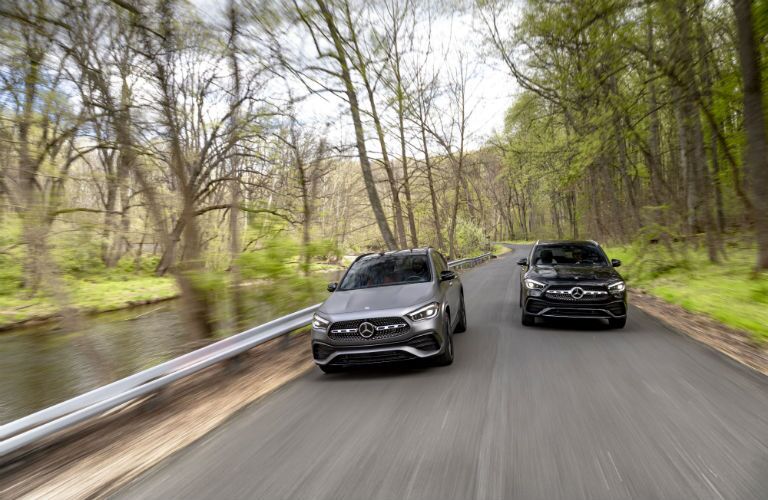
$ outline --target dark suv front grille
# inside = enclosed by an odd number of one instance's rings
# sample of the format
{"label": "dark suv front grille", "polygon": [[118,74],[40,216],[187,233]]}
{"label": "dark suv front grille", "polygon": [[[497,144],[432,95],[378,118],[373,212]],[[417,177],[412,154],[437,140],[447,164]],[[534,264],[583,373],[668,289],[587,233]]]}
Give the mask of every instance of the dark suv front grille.
{"label": "dark suv front grille", "polygon": [[549,309],[543,314],[554,316],[583,317],[611,317],[606,311],[610,312],[614,316],[624,316],[626,313],[626,308],[624,302],[615,300],[611,302],[601,303],[586,303],[573,301],[569,303],[554,303],[554,301],[547,302],[535,299],[529,299],[526,304],[526,312],[530,314],[538,314],[547,309]]}
{"label": "dark suv front grille", "polygon": [[[545,293],[546,299],[560,302],[575,303],[593,303],[606,302],[611,298],[605,287],[597,285],[583,285],[575,284],[573,285],[552,285],[548,287]],[[581,289],[575,294],[571,292],[576,288]]]}
{"label": "dark suv front grille", "polygon": [[[382,318],[376,318],[342,321],[333,323],[328,330],[328,337],[335,340],[376,340],[392,338],[405,334],[410,330],[408,324],[402,317],[384,317]],[[373,335],[367,338],[363,337],[358,331],[359,326],[365,322],[371,323],[376,329]]]}

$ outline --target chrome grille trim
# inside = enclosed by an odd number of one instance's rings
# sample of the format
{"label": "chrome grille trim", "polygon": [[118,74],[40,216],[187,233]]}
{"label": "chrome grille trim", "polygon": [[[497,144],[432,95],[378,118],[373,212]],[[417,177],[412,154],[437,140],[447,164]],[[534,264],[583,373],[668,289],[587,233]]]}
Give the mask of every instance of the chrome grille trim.
{"label": "chrome grille trim", "polygon": [[[584,296],[603,296],[608,294],[608,291],[590,290],[586,290],[582,289]],[[555,295],[572,295],[573,288],[569,290],[549,290],[545,293]]]}

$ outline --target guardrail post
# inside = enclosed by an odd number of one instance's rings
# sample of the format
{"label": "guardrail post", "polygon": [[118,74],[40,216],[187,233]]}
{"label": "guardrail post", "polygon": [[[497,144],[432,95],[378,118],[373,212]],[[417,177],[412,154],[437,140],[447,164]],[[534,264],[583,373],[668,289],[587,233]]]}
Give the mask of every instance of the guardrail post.
{"label": "guardrail post", "polygon": [[139,407],[140,411],[148,413],[154,412],[160,408],[167,400],[168,390],[168,386],[163,386],[148,396],[143,402],[139,403]]}
{"label": "guardrail post", "polygon": [[241,353],[228,359],[225,364],[225,373],[228,375],[236,374],[243,370],[244,360],[246,353]]}

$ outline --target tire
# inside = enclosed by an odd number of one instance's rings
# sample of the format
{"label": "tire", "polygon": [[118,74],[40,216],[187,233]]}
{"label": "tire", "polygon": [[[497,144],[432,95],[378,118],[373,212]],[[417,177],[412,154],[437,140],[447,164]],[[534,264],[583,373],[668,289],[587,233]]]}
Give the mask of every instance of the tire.
{"label": "tire", "polygon": [[465,304],[463,292],[461,296],[461,301],[459,317],[459,321],[453,333],[461,333],[466,331],[467,327],[466,309]]}
{"label": "tire", "polygon": [[617,329],[621,329],[625,327],[627,317],[622,317],[624,318],[613,318],[609,319],[609,326],[612,328]]}
{"label": "tire", "polygon": [[318,366],[325,374],[338,373],[342,371],[343,370],[341,367],[329,365],[318,365]]}
{"label": "tire", "polygon": [[521,322],[523,326],[534,326],[535,324],[535,317],[522,311],[521,316]]}
{"label": "tire", "polygon": [[445,333],[447,341],[447,346],[443,353],[436,357],[434,363],[438,366],[446,366],[452,364],[454,359],[453,346],[453,342],[450,325],[450,316],[446,316],[446,320]]}

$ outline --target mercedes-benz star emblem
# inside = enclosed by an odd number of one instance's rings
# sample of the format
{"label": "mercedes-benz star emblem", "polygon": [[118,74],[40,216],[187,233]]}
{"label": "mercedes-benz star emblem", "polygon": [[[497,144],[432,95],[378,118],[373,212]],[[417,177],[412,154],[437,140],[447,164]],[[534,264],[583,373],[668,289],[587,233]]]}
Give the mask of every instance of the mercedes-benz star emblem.
{"label": "mercedes-benz star emblem", "polygon": [[579,287],[575,287],[571,289],[570,293],[573,298],[578,299],[582,298],[584,295],[584,290]]}
{"label": "mercedes-benz star emblem", "polygon": [[376,328],[372,323],[367,322],[363,322],[358,328],[358,332],[362,337],[367,339],[372,337],[374,335]]}

